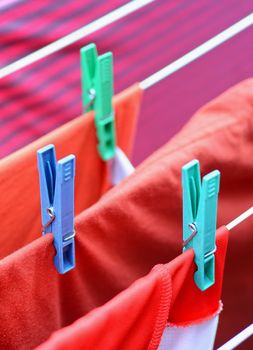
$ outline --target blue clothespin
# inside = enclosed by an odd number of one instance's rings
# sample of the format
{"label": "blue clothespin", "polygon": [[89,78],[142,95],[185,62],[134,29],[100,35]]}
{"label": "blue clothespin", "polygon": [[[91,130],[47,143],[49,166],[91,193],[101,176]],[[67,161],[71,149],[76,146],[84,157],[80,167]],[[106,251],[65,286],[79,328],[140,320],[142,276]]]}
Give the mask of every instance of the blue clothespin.
{"label": "blue clothespin", "polygon": [[85,111],[94,110],[95,112],[95,122],[98,141],[98,150],[100,155],[103,160],[108,160],[114,157],[116,149],[115,121],[112,103],[113,89],[113,62],[112,53],[108,52],[102,55],[98,56],[96,46],[95,44],[89,44],[81,49],[80,53],[81,55],[82,90],[82,98]]}
{"label": "blue clothespin", "polygon": [[56,256],[54,258],[54,262],[58,272],[62,274],[67,272],[75,267],[75,248],[74,237],[75,233],[74,228],[74,187],[75,165],[75,156],[70,155],[56,162],[56,157],[54,145],[49,145],[37,151],[38,166],[40,182],[40,195],[41,203],[42,225],[42,234],[53,233],[56,252]]}
{"label": "blue clothespin", "polygon": [[202,185],[201,187],[200,166],[198,160],[194,160],[182,167],[183,204],[183,228],[184,250],[191,248],[193,248],[195,253],[195,262],[197,266],[197,270],[194,275],[194,279],[197,286],[203,291],[212,286],[215,282],[215,258],[214,254],[216,249],[215,243],[216,231],[217,208],[220,177],[220,173],[217,169],[203,177]]}

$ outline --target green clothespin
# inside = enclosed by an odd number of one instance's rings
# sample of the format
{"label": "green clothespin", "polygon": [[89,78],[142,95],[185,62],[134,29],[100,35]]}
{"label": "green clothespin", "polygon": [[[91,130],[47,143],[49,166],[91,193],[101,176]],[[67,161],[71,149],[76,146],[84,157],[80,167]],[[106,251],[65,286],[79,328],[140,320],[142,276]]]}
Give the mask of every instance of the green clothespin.
{"label": "green clothespin", "polygon": [[215,282],[215,258],[214,254],[216,249],[215,242],[218,197],[220,178],[220,173],[217,169],[203,177],[202,186],[201,185],[200,168],[199,161],[194,160],[182,167],[183,204],[183,228],[184,250],[191,248],[193,248],[195,253],[195,262],[197,266],[197,270],[194,275],[195,284],[203,291],[212,286]]}
{"label": "green clothespin", "polygon": [[90,44],[81,49],[81,60],[82,82],[82,96],[83,106],[86,111],[95,110],[95,122],[98,140],[98,150],[100,155],[103,160],[108,160],[114,157],[115,153],[116,138],[115,133],[115,128],[114,113],[112,105],[113,87],[113,58],[111,52],[98,56],[96,46],[95,44]]}

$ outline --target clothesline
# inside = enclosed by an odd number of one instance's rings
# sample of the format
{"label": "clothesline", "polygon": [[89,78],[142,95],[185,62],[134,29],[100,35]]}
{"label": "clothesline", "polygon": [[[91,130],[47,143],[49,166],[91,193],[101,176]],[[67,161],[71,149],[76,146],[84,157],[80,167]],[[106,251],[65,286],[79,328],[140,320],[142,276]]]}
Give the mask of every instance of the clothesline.
{"label": "clothesline", "polygon": [[[220,297],[226,252],[227,231],[222,226],[217,234],[216,269],[216,279],[212,294],[196,290],[192,277],[194,269],[192,254],[182,254],[173,260],[178,247],[178,241],[170,236],[169,232],[176,232],[181,221],[179,208],[181,194],[180,181],[175,181],[175,176],[186,156],[190,159],[200,156],[204,166],[202,170],[205,174],[217,160],[217,150],[222,142],[223,151],[221,157],[225,187],[220,200],[220,217],[226,216],[227,204],[230,200],[230,213],[233,218],[252,198],[250,179],[252,178],[249,154],[252,149],[252,129],[249,124],[252,111],[250,103],[253,89],[252,82],[243,82],[203,108],[176,140],[161,149],[158,157],[150,159],[142,169],[120,189],[111,191],[106,200],[98,203],[86,212],[84,205],[89,192],[93,201],[93,192],[97,193],[94,203],[103,193],[102,184],[107,181],[107,172],[101,171],[101,162],[97,162],[94,147],[96,141],[92,118],[81,118],[75,129],[71,123],[39,140],[25,151],[10,159],[2,170],[1,192],[2,204],[2,251],[7,247],[13,251],[1,253],[11,255],[3,261],[1,271],[2,293],[1,318],[7,321],[3,322],[0,348],[7,347],[19,348],[23,346],[33,348],[50,336],[53,330],[72,324],[79,318],[83,325],[77,327],[81,338],[75,336],[75,328],[62,329],[61,344],[66,344],[65,332],[71,329],[69,340],[80,346],[80,339],[89,346],[90,337],[106,348],[108,343],[125,344],[127,349],[136,349],[133,343],[158,345],[164,330],[164,347],[169,346],[171,332],[179,337],[173,343],[181,345],[181,339],[187,343],[190,336],[193,348],[206,349],[199,341],[203,329],[203,340],[210,344],[214,339],[220,311]],[[77,155],[78,169],[76,173],[76,194],[80,203],[76,228],[78,235],[78,264],[72,275],[60,279],[53,266],[55,251],[52,246],[52,234],[36,240],[39,230],[36,223],[39,215],[27,215],[28,212],[39,213],[36,192],[37,178],[34,174],[35,147],[46,141],[57,144],[57,154],[73,153]],[[238,293],[232,293],[235,279],[240,293],[250,287],[250,281],[244,276],[250,276],[250,248],[241,254],[240,267],[242,272],[235,276],[234,272],[238,262],[236,258],[238,243],[241,249],[250,246],[251,228],[250,219],[239,235],[231,235],[233,257],[230,262],[230,267],[223,298],[231,301],[221,318],[220,341],[224,342],[238,324],[238,312],[247,319],[250,315],[250,292],[238,299]],[[141,93],[135,86],[136,96],[131,88],[119,101],[117,118],[121,118],[119,125],[125,133],[118,133],[121,144],[131,145],[132,139],[130,129],[136,124],[128,118],[137,118],[141,100]],[[98,306],[97,300],[113,313],[99,313],[97,317],[90,319],[87,313]],[[231,157],[241,167],[248,168],[247,177],[240,172],[231,172]],[[253,213],[253,207],[233,221],[238,223]],[[191,320],[186,327],[174,327],[167,322],[175,320],[179,325],[187,320]],[[161,261],[167,264],[161,264],[147,277],[142,274]],[[119,294],[122,290],[126,290],[132,281],[136,281],[128,294]],[[237,189],[233,194],[241,199],[231,201],[231,186]],[[15,214],[15,220],[9,220],[10,207]],[[122,325],[117,320],[126,318],[129,322]],[[53,175],[49,177],[50,188],[54,182]],[[226,128],[226,138],[221,131],[224,124]],[[170,149],[176,149],[176,154],[171,154]],[[235,139],[235,129],[237,147],[233,147]],[[229,305],[236,305],[235,311]],[[106,286],[101,292],[100,285]],[[106,335],[101,340],[99,334]],[[88,327],[90,320],[95,322]],[[15,248],[14,244],[24,246]],[[116,294],[116,303],[112,299]],[[225,326],[231,323],[231,329]],[[5,220],[7,231],[3,226]],[[131,309],[131,317],[127,317]],[[92,348],[97,348],[94,342]]]}
{"label": "clothesline", "polygon": [[198,58],[212,50],[241,32],[242,31],[253,25],[253,13],[252,13],[234,24],[223,31],[189,52],[152,75],[144,80],[140,83],[140,87],[145,90],[184,67]]}
{"label": "clothesline", "polygon": [[3,78],[11,74],[56,52],[84,38],[109,25],[130,14],[156,0],[134,0],[116,9],[97,19],[86,25],[63,37],[20,59],[6,66],[0,70],[0,78]]}
{"label": "clothesline", "polygon": [[250,208],[236,218],[225,227],[229,230],[231,230],[232,229],[241,223],[245,220],[252,215],[253,215],[253,207],[250,207]]}
{"label": "clothesline", "polygon": [[230,350],[234,349],[244,341],[253,335],[253,324],[252,324],[246,328],[238,334],[223,345],[216,350]]}
{"label": "clothesline", "polygon": [[[28,55],[8,65],[0,70],[0,78],[5,77],[31,64],[56,52],[108,25],[122,18],[148,4],[155,0],[134,0],[100,18],[62,38]],[[227,41],[252,25],[253,25],[253,13],[250,14],[215,36],[208,40],[189,52],[142,81],[139,86],[144,90],[154,85],[187,65],[215,48]]]}

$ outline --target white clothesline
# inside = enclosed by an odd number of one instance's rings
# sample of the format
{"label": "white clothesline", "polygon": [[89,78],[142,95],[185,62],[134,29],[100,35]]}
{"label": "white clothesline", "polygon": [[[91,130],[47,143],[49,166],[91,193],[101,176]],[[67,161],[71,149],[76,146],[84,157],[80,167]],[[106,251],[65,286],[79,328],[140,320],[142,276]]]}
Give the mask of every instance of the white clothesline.
{"label": "white clothesline", "polygon": [[208,52],[230,39],[253,24],[253,13],[250,14],[223,31],[181,57],[160,70],[144,80],[140,83],[140,87],[144,90],[152,86],[187,65]]}
{"label": "white clothesline", "polygon": [[226,228],[229,230],[231,230],[238,225],[248,218],[252,215],[253,215],[253,207],[251,207],[239,216],[233,220],[233,221],[226,225]]}
{"label": "white clothesline", "polygon": [[[8,65],[0,70],[0,79],[43,58],[60,50],[106,26],[122,18],[148,4],[156,0],[133,0],[133,1],[111,12],[83,27],[60,39]],[[144,90],[150,87],[184,67],[198,58],[227,41],[244,30],[253,25],[253,13],[250,14],[202,44],[168,65],[145,79],[140,83],[140,87]]]}
{"label": "white clothesline", "polygon": [[240,344],[251,336],[253,335],[253,324],[252,324],[246,328],[238,334],[223,345],[219,348],[216,350],[230,350],[234,349]]}
{"label": "white clothesline", "polygon": [[64,48],[95,32],[107,26],[147,5],[156,0],[133,0],[128,3],[95,20],[88,24],[65,36],[34,52],[0,69],[0,79],[15,72],[22,68],[23,68]]}

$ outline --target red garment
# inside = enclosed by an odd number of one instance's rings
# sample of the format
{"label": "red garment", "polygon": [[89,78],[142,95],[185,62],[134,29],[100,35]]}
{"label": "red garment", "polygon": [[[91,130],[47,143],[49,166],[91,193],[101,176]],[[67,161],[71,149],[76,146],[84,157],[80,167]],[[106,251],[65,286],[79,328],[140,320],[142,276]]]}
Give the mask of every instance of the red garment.
{"label": "red garment", "polygon": [[195,285],[193,277],[195,269],[193,250],[189,250],[166,265],[158,265],[145,277],[137,281],[126,290],[103,306],[96,309],[70,326],[62,329],[51,336],[49,340],[40,346],[37,350],[66,350],[70,349],[101,350],[156,350],[160,342],[163,331],[168,320],[172,324],[187,326],[194,323],[198,324],[220,312],[220,300],[222,284],[223,270],[225,260],[228,230],[224,227],[217,231],[217,251],[215,255],[216,269],[215,275],[216,283],[205,292],[201,292]]}
{"label": "red garment", "polygon": [[[253,151],[253,80],[248,80],[228,91],[199,111],[178,135],[137,169],[135,173],[101,198],[99,202],[78,216],[75,223],[76,233],[76,253],[77,267],[66,275],[60,277],[53,264],[54,250],[50,233],[12,255],[0,261],[0,348],[12,347],[20,349],[28,349],[46,340],[52,332],[71,323],[92,309],[106,302],[150,270],[156,264],[169,262],[181,252],[182,236],[181,209],[182,205],[181,182],[181,166],[194,158],[199,158],[203,174],[218,168],[221,172],[221,186],[218,209],[219,223],[227,223],[243,211],[252,205],[253,191],[252,183],[253,173],[253,164],[251,160]],[[252,295],[253,291],[252,274],[252,219],[249,219],[237,229],[233,230],[230,237],[222,298],[225,306],[220,321],[218,341],[222,343],[252,322]]]}
{"label": "red garment", "polygon": [[[107,163],[102,161],[96,149],[97,141],[93,113],[90,113],[75,119],[6,158],[0,161],[0,218],[0,259],[9,254],[40,236],[41,232],[41,227],[39,179],[37,167],[37,150],[51,143],[55,145],[57,157],[59,159],[72,153],[76,156],[75,197],[75,214],[78,214],[98,200],[108,187],[107,172]],[[115,112],[117,144],[128,156],[131,152],[135,133],[135,128],[140,105],[142,90],[136,85],[123,92],[115,97]]]}

